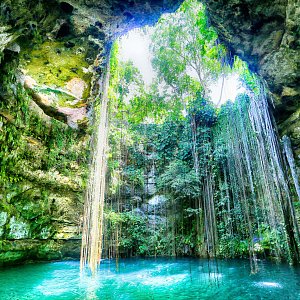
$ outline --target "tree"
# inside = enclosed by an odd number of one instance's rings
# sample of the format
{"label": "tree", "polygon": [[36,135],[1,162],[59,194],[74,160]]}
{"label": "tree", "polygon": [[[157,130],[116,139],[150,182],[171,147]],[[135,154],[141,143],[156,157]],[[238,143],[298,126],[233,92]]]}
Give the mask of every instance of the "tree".
{"label": "tree", "polygon": [[188,96],[195,96],[196,92],[202,91],[203,97],[207,98],[209,91],[209,83],[217,79],[224,70],[225,53],[225,48],[217,43],[217,35],[213,29],[207,25],[207,20],[205,13],[204,6],[196,1],[192,0],[184,1],[184,3],[176,13],[166,15],[160,20],[153,33],[151,48],[154,56],[153,61],[154,69],[158,72],[160,79],[164,80],[167,86],[171,87],[177,95]]}

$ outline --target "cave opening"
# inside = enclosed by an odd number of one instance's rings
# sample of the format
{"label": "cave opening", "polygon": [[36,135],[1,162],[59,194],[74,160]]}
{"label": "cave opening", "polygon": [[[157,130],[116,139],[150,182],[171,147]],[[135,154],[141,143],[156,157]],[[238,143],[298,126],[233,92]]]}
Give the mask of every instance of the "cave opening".
{"label": "cave opening", "polygon": [[67,23],[63,23],[59,29],[56,35],[57,38],[63,38],[69,35],[70,35],[70,25]]}
{"label": "cave opening", "polygon": [[63,11],[64,12],[67,14],[71,14],[73,12],[74,8],[70,3],[66,2],[60,2],[60,7]]}
{"label": "cave opening", "polygon": [[[101,175],[98,179],[92,172],[90,179],[91,192],[87,198],[82,255],[83,266],[88,263],[94,273],[100,258],[118,258],[141,256],[198,256],[213,259],[220,258],[249,257],[251,273],[255,274],[259,269],[257,262],[259,258],[268,257],[295,262],[299,261],[299,232],[293,203],[297,196],[289,178],[292,171],[276,133],[276,126],[272,120],[271,101],[265,86],[256,75],[250,72],[247,64],[237,57],[232,58],[229,52],[219,41],[216,32],[208,24],[204,6],[195,1],[185,1],[175,13],[163,15],[155,26],[132,31],[115,42],[111,50],[109,65],[103,86],[107,86],[98,116],[100,120],[98,129],[99,137],[92,164]],[[94,250],[92,236],[101,241]],[[102,161],[107,150],[109,154],[107,165]],[[106,187],[102,180],[107,171]],[[97,159],[103,167],[97,169]],[[135,231],[136,237],[129,236]],[[95,192],[99,197],[92,198]],[[102,190],[95,190],[100,185]]]}
{"label": "cave opening", "polygon": [[[299,131],[297,41],[297,13],[293,2],[249,1],[223,1],[205,0],[205,6],[193,0],[186,0],[180,7],[177,0],[155,1],[106,1],[39,1],[36,6],[31,0],[3,1],[0,6],[0,287],[1,299],[44,299],[48,298],[89,299],[205,299],[243,298],[294,299],[299,293],[299,235],[298,231],[299,215]],[[1,268],[29,261],[35,263],[13,268]],[[142,28],[130,31],[112,44],[113,39],[132,28]],[[153,27],[141,27],[156,23]]]}

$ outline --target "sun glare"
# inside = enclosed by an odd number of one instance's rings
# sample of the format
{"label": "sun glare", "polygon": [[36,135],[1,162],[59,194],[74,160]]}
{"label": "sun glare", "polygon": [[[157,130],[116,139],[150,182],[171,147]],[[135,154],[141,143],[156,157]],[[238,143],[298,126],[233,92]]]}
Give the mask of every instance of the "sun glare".
{"label": "sun glare", "polygon": [[[156,75],[152,67],[151,63],[152,55],[149,48],[151,42],[150,38],[151,34],[151,27],[147,27],[147,30],[140,29],[136,29],[131,31],[125,35],[120,39],[120,60],[125,61],[131,60],[141,73],[146,84],[150,85]],[[219,78],[217,82],[214,83],[209,86],[211,99],[213,102],[219,106],[228,100],[234,101],[237,95],[245,91],[245,90],[241,85],[239,81],[239,76],[236,74],[230,74],[224,78],[224,84],[223,82],[223,78]]]}
{"label": "sun glare", "polygon": [[150,43],[150,29],[147,29],[147,33],[140,29],[136,29],[131,31],[120,39],[120,60],[125,61],[131,60],[134,64],[140,71],[146,84],[150,84],[155,76],[155,73],[152,67],[151,62],[152,57],[149,49]]}

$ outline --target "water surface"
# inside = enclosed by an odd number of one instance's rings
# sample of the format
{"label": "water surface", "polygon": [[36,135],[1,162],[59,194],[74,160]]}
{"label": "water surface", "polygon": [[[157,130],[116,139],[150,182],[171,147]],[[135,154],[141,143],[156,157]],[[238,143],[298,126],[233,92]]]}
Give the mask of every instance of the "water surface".
{"label": "water surface", "polygon": [[4,269],[0,269],[0,300],[21,299],[111,299],[122,300],[165,299],[188,300],[195,299],[239,299],[243,300],[250,299],[300,299],[300,269],[281,264],[277,265],[269,262],[259,262],[260,272],[251,276],[248,261],[236,260],[219,261],[216,263],[205,260],[191,259],[129,259],[121,260],[117,267],[115,261],[106,260],[101,264],[101,268],[97,276],[93,278],[79,273],[79,262],[73,261],[32,264]]}

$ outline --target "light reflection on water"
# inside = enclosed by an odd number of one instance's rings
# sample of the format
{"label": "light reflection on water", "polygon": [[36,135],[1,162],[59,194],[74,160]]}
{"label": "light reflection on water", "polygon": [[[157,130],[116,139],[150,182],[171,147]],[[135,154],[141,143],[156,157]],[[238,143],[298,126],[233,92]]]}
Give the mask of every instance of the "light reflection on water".
{"label": "light reflection on water", "polygon": [[258,282],[256,285],[260,287],[271,287],[278,288],[282,288],[281,284],[280,284],[276,282]]}
{"label": "light reflection on water", "polygon": [[35,264],[4,269],[0,270],[0,300],[23,299],[109,299],[126,300],[169,299],[184,300],[193,299],[296,299],[300,299],[300,268],[292,268],[286,265],[277,265],[265,262],[260,262],[260,273],[250,276],[249,262],[241,260],[234,260],[211,262],[205,260],[189,259],[129,259],[120,261],[117,269],[114,261],[104,260],[97,275],[93,277],[79,273],[79,262],[62,262]]}

